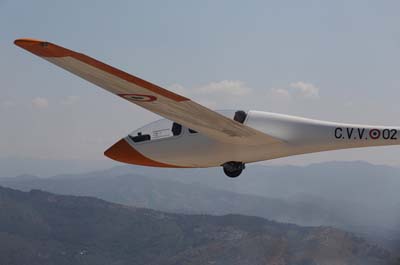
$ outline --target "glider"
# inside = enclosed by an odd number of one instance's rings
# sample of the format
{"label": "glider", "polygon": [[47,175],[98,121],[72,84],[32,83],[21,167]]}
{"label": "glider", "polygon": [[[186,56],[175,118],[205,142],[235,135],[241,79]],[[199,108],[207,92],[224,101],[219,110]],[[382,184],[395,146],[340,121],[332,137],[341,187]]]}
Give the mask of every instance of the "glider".
{"label": "glider", "polygon": [[315,120],[267,112],[238,110],[219,112],[211,110],[185,97],[172,92],[80,53],[62,47],[49,42],[31,39],[17,39],[14,44],[104,89],[165,118],[149,124],[132,132],[105,151],[107,157],[125,163],[156,167],[183,168],[200,168],[221,166],[228,177],[238,177],[248,163],[295,155],[341,149],[400,144],[399,127],[393,127],[347,124]]}

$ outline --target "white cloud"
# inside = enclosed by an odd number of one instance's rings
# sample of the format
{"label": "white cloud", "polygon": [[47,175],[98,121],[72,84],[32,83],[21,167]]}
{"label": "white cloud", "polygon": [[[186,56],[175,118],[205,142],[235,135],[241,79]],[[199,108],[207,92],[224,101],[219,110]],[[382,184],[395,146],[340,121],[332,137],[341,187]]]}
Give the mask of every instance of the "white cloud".
{"label": "white cloud", "polygon": [[40,109],[47,108],[49,104],[48,105],[48,100],[45,98],[39,97],[35,97],[37,98],[32,99],[31,103],[33,108]]}
{"label": "white cloud", "polygon": [[183,86],[179,84],[175,83],[176,84],[169,85],[167,88],[173,92],[179,94],[183,96],[188,96],[189,91]]}
{"label": "white cloud", "polygon": [[301,96],[307,98],[319,98],[319,88],[314,85],[310,83],[308,83],[301,81],[296,82],[290,83],[289,87],[295,90],[295,93],[299,93],[300,95]]}
{"label": "white cloud", "polygon": [[311,99],[315,99],[319,98],[319,88],[312,84],[313,83],[308,83],[301,81],[297,81],[299,82],[291,82],[287,88],[274,88],[270,89],[270,95],[277,98],[284,99],[282,98],[293,99],[298,99],[302,98]]}
{"label": "white cloud", "polygon": [[179,84],[173,84],[167,87],[170,90],[181,95],[192,99],[198,102],[203,105],[208,107],[212,109],[217,108],[233,108],[237,102],[243,102],[243,99],[248,97],[251,95],[252,89],[247,86],[244,82],[236,80],[222,80],[224,81],[213,82],[200,86],[189,88]]}
{"label": "white cloud", "polygon": [[289,98],[290,96],[290,94],[288,90],[279,88],[272,88],[270,91],[272,95],[272,96],[282,98]]}
{"label": "white cloud", "polygon": [[216,82],[212,82],[204,86],[203,86],[196,88],[196,93],[207,94],[223,94],[229,96],[241,96],[246,95],[251,93],[252,89],[246,86],[243,82],[235,80],[222,80],[224,81]]}
{"label": "white cloud", "polygon": [[252,89],[246,86],[244,82],[235,80],[224,80],[217,82],[212,82],[205,85],[196,87],[189,89],[185,87],[180,84],[173,84],[168,86],[168,89],[183,96],[202,96],[206,95],[221,96],[221,94],[224,96],[240,96],[247,95],[251,93]]}
{"label": "white cloud", "polygon": [[238,80],[224,80],[220,81],[212,82],[201,86],[187,87],[180,84],[175,84],[168,86],[168,89],[181,95],[189,98],[211,109],[231,109],[238,108],[247,109],[251,108],[260,109],[265,109],[267,107],[270,111],[276,110],[282,112],[287,111],[289,107],[297,106],[296,102],[315,100],[319,98],[319,88],[313,84],[302,81],[292,82],[283,87],[277,87],[269,89],[266,93],[262,94],[262,90],[252,89],[243,82]]}
{"label": "white cloud", "polygon": [[71,105],[76,104],[79,100],[80,98],[77,96],[68,96],[60,102],[62,103],[60,104],[67,105]]}
{"label": "white cloud", "polygon": [[1,102],[1,107],[7,109],[11,108],[11,107],[15,106],[15,102],[10,100],[6,100]]}

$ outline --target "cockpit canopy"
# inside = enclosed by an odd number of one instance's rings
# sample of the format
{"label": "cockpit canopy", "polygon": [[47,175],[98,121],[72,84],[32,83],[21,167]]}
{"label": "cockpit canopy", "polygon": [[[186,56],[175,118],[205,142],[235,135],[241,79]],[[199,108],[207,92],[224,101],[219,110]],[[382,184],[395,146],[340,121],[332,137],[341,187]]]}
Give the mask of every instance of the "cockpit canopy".
{"label": "cockpit canopy", "polygon": [[[192,129],[187,128],[175,122],[171,121],[167,119],[160,119],[144,126],[136,130],[129,134],[129,138],[135,143],[148,141],[151,140],[157,140],[171,137],[175,137],[180,135],[184,133],[191,134],[195,134],[198,132]],[[243,123],[246,117],[246,112],[241,110],[237,111],[233,110],[223,110],[219,111],[215,111],[227,117],[235,120],[241,123]]]}
{"label": "cockpit canopy", "polygon": [[141,142],[151,140],[161,139],[181,135],[183,127],[179,124],[166,119],[163,119],[153,122],[134,131],[128,136],[135,142]]}

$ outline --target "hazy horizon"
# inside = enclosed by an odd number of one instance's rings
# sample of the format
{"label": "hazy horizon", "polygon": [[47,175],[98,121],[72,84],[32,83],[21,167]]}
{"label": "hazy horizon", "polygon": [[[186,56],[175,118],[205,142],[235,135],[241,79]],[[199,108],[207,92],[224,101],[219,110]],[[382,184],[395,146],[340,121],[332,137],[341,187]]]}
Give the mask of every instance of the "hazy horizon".
{"label": "hazy horizon", "polygon": [[[121,166],[132,167],[132,174],[137,170],[140,172],[145,172],[149,170],[164,172],[166,170],[162,168],[154,168],[143,166],[130,165],[110,160],[71,160],[22,158],[9,157],[7,158],[0,158],[0,178],[9,177],[14,177],[26,175],[30,175],[40,177],[51,177],[59,175],[72,175],[89,173],[112,169]],[[342,160],[320,161],[314,162],[310,160],[306,163],[295,161],[292,163],[280,163],[279,159],[266,162],[252,163],[246,166],[249,167],[257,166],[274,167],[284,167],[288,166],[303,167],[308,167],[323,164],[328,164],[333,163],[347,165],[358,165],[362,163],[373,166],[378,167],[382,166],[400,169],[400,166],[394,165],[388,165],[360,160]],[[217,175],[221,177],[225,177],[220,168],[216,167],[215,168],[195,169],[185,169],[184,172],[207,172],[212,171]],[[166,169],[169,171],[175,171],[179,176],[180,169]],[[246,173],[242,176],[246,179]]]}

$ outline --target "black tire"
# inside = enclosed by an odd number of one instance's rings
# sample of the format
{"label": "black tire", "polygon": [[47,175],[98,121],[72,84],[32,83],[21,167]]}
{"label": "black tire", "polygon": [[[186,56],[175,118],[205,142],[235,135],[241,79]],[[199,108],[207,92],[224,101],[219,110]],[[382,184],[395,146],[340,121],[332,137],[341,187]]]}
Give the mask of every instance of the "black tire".
{"label": "black tire", "polygon": [[226,169],[227,168],[223,168],[224,173],[229,177],[231,178],[235,178],[239,176],[242,172],[243,171],[242,169],[238,170],[231,171]]}
{"label": "black tire", "polygon": [[227,162],[222,165],[223,166],[223,170],[226,175],[231,178],[235,178],[239,176],[245,168],[245,164],[241,162],[231,161],[229,162]]}

